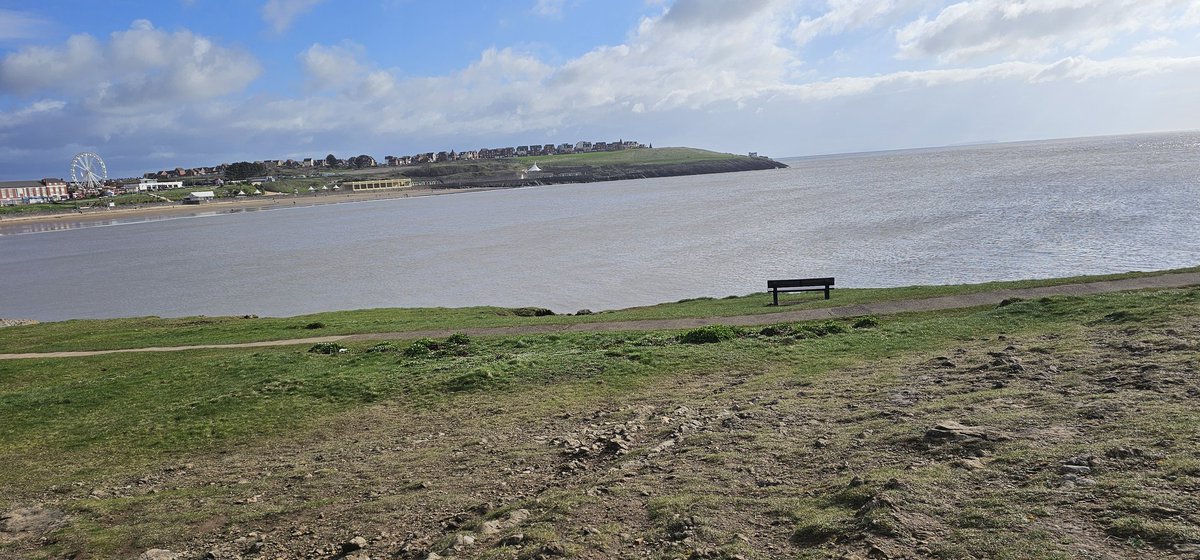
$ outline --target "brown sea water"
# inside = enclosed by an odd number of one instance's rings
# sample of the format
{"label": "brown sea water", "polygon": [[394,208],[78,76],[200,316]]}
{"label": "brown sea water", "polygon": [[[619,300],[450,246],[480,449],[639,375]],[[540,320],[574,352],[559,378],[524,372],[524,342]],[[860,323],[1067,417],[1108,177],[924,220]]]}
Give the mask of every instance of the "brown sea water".
{"label": "brown sea water", "polygon": [[609,309],[696,297],[762,292],[768,278],[835,276],[841,288],[976,282],[1171,268],[1200,264],[1200,132],[1030,142],[790,159],[791,169],[547,187],[107,224],[54,231],[0,226],[0,316],[43,320],[146,315],[291,315],[317,311],[380,307],[497,305],[537,305],[564,311]]}

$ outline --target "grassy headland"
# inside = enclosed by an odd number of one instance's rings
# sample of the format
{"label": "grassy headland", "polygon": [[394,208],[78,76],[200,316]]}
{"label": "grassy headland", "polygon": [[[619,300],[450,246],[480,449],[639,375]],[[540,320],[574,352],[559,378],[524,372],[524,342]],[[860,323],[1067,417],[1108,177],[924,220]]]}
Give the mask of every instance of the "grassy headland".
{"label": "grassy headland", "polygon": [[[334,557],[363,545],[371,557],[426,558],[429,553],[492,558],[572,557],[813,558],[836,557],[1036,558],[1171,557],[1195,551],[1200,539],[1200,439],[1196,433],[1200,287],[1009,302],[997,307],[739,329],[719,326],[687,331],[614,332],[351,343],[344,348],[299,346],[249,350],[211,350],[0,362],[0,514],[0,556],[128,558],[154,547],[201,556]],[[139,332],[117,322],[127,347],[155,345],[170,327]],[[48,324],[69,340],[87,340],[104,322]],[[645,313],[685,313],[675,306],[737,304],[734,299],[644,307]],[[859,294],[863,301],[933,288],[907,288]],[[426,324],[454,322],[449,311],[433,310]],[[507,321],[564,318],[498,316]],[[264,335],[232,329],[230,338]]]}
{"label": "grassy headland", "polygon": [[[359,169],[283,169],[274,173],[278,180],[259,187],[273,192],[309,194],[309,187],[317,189],[345,180],[410,177],[416,180],[437,181],[436,187],[446,189],[486,187],[506,187],[729,172],[779,168],[786,166],[773,160],[690,148],[647,148],[618,151],[488,160],[447,162],[395,167],[378,167]],[[196,190],[214,190],[218,197],[232,198],[240,191],[251,193],[256,188],[244,185],[196,186],[155,193],[158,197],[142,193],[60,203],[0,207],[0,217],[36,214],[58,214],[76,212],[81,208],[106,207],[110,202],[119,207],[170,205],[164,198],[177,202]],[[536,162],[543,171],[533,173],[525,171]]]}
{"label": "grassy headland", "polygon": [[[773,169],[787,166],[772,160],[691,148],[671,147],[635,149],[618,151],[471,161],[461,161],[353,170],[330,171],[325,173],[335,179],[360,179],[368,177],[409,177],[415,180],[437,180],[441,188],[484,187],[501,187],[571,183]],[[528,172],[534,163],[542,170],[538,172]],[[290,173],[283,176],[287,182]]]}

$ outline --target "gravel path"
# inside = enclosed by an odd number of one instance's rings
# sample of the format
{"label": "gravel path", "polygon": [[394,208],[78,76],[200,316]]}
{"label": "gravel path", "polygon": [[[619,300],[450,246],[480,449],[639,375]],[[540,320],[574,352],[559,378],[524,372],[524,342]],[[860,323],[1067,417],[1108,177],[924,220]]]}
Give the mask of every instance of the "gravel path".
{"label": "gravel path", "polygon": [[1136,290],[1181,288],[1200,285],[1200,272],[1188,272],[1103,281],[1021,289],[1009,289],[953,296],[889,301],[857,305],[738,316],[603,322],[589,323],[448,329],[327,336],[243,343],[121,349],[111,350],[0,354],[0,359],[59,358],[135,352],[170,352],[200,349],[231,349],[304,345],[322,342],[335,342],[446,337],[458,331],[473,336],[578,332],[664,330],[687,329],[716,324],[747,326],[871,315],[886,315],[910,312],[932,311],[995,305],[1008,298],[1032,299],[1051,296],[1075,296]]}

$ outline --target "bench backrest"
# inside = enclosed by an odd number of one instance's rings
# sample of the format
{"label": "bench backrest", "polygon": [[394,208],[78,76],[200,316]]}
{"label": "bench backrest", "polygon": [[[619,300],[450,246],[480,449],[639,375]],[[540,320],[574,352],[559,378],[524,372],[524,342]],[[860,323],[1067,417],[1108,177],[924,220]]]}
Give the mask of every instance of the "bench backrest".
{"label": "bench backrest", "polygon": [[834,277],[826,278],[794,279],[767,280],[767,289],[778,288],[802,287],[819,286],[830,286],[834,285]]}

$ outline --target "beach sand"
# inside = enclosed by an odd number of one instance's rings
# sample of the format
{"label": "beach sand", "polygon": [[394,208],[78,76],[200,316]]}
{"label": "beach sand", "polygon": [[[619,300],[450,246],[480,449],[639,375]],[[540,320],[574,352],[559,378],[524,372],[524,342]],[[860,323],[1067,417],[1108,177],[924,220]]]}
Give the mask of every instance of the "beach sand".
{"label": "beach sand", "polygon": [[38,214],[0,217],[0,230],[16,225],[25,226],[47,225],[52,229],[59,229],[52,226],[79,226],[94,223],[131,219],[151,219],[169,217],[178,217],[293,207],[304,207],[321,205],[375,200],[416,197],[496,190],[496,187],[450,188],[435,189],[418,187],[393,191],[356,193],[287,194],[273,193],[261,196],[217,200],[196,205],[174,204],[148,204],[86,209],[81,212],[68,212],[52,214]]}

